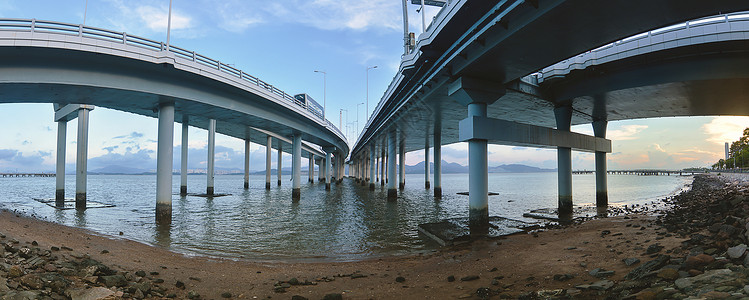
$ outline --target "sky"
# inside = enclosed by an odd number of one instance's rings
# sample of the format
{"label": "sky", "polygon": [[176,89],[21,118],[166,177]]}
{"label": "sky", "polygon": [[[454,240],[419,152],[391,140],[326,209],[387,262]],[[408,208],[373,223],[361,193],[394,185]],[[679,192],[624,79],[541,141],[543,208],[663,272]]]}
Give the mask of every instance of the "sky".
{"label": "sky", "polygon": [[[398,69],[402,52],[403,21],[400,1],[386,0],[354,1],[332,0],[173,0],[171,44],[233,65],[291,94],[307,93],[326,107],[327,117],[354,141],[367,116],[374,108]],[[724,156],[724,142],[735,141],[749,124],[748,117],[682,117],[610,122],[606,137],[612,140],[614,152],[607,156],[609,169],[660,168],[673,169],[708,166]],[[0,18],[31,18],[79,24],[85,21],[85,25],[120,31],[160,41],[166,41],[169,0],[34,0],[30,1],[0,0]],[[57,124],[53,121],[52,104],[0,104],[0,172],[49,172],[55,169]],[[94,170],[115,165],[147,170],[155,170],[157,119],[97,107],[90,115],[88,170]],[[556,150],[489,145],[489,166],[516,163],[545,168],[556,168]],[[244,145],[242,141],[218,134],[216,140],[216,168],[221,169],[242,169]],[[188,168],[204,170],[206,163],[207,131],[193,128],[190,131]],[[442,160],[468,165],[467,144],[460,143],[442,147]],[[74,170],[77,120],[68,123],[66,160],[68,172]],[[250,170],[259,171],[264,169],[265,146],[252,144]],[[594,169],[593,154],[573,152],[573,169]],[[421,15],[416,5],[409,5],[409,30],[419,35],[422,31]],[[406,163],[410,165],[423,161],[423,150],[407,153]],[[178,156],[181,148],[180,125],[175,123],[174,154]],[[573,131],[592,135],[591,125],[573,126]],[[429,7],[425,10],[427,22],[437,13],[438,9]],[[285,153],[283,167],[291,167],[291,157]],[[323,75],[314,70],[326,71],[325,88]],[[175,157],[175,168],[179,167],[179,157]],[[275,169],[275,151],[272,160]]]}

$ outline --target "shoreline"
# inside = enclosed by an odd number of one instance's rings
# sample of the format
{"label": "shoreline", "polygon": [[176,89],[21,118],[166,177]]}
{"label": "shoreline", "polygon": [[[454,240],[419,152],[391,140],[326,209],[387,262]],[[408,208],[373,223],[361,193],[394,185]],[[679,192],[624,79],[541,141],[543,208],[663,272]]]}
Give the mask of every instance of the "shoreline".
{"label": "shoreline", "polygon": [[[107,289],[123,298],[138,296],[155,300],[168,295],[181,299],[198,294],[204,299],[219,299],[226,296],[237,299],[305,297],[311,299],[320,299],[329,294],[341,295],[345,299],[415,298],[423,299],[437,299],[452,298],[479,299],[483,296],[515,298],[550,290],[571,297],[603,298],[617,288],[598,290],[583,287],[605,280],[621,285],[629,272],[651,260],[653,254],[674,254],[689,237],[668,233],[656,223],[657,217],[635,214],[586,221],[578,224],[526,234],[518,234],[497,239],[482,239],[459,245],[440,248],[428,253],[372,258],[349,262],[319,262],[239,261],[223,258],[190,256],[131,240],[106,237],[86,230],[21,216],[5,211],[0,213],[0,234],[7,236],[0,239],[3,245],[14,239],[19,242],[10,246],[19,249],[25,247],[40,254],[56,246],[64,250],[50,252],[49,261],[59,270],[66,263],[92,259],[100,262],[128,280],[122,287],[111,286]],[[99,275],[95,280],[73,274],[67,290],[105,288],[106,284]],[[19,289],[30,289],[18,277],[10,278],[9,271],[0,266],[0,296],[3,292],[3,280]],[[49,272],[25,266],[16,253],[5,252],[4,256],[9,265],[15,262],[28,274],[45,274]],[[642,262],[628,267],[622,259],[638,259]],[[138,288],[148,283],[150,290],[137,294]],[[593,270],[603,271],[604,277],[590,275]],[[654,253],[648,253],[655,243],[659,249]],[[147,276],[136,276],[142,270]]]}

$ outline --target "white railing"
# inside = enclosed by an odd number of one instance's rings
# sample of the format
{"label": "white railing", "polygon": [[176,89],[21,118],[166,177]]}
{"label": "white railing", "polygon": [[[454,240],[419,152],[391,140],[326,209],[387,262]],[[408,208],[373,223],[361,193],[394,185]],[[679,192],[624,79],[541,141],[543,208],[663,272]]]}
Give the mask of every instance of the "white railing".
{"label": "white railing", "polygon": [[[594,60],[618,54],[618,51],[609,51],[604,54],[600,55],[603,51],[612,50],[615,48],[627,50],[638,47],[642,40],[657,38],[661,35],[676,31],[692,29],[715,24],[722,23],[728,24],[734,21],[749,21],[749,12],[738,12],[727,14],[707,17],[660,28],[650,31],[641,33],[607,44],[564,60],[553,65],[543,69],[538,74],[541,82],[546,77],[551,77],[558,76],[559,70],[565,70],[578,69],[586,66]],[[692,36],[679,36],[675,39],[686,39],[694,37]],[[702,35],[717,34],[714,32],[708,32],[698,34]],[[544,75],[544,73],[552,73],[549,75]]]}
{"label": "white railing", "polygon": [[175,46],[145,38],[111,30],[76,24],[30,19],[7,19],[0,19],[0,31],[14,31],[62,34],[108,41],[152,50],[158,52],[167,51],[180,58],[188,60],[217,69],[221,72],[240,79],[265,89],[284,100],[301,107],[324,122],[326,126],[331,129],[345,141],[345,137],[342,132],[329,121],[318,111],[300,101],[296,100],[293,96],[262,80],[230,65],[204,55]]}

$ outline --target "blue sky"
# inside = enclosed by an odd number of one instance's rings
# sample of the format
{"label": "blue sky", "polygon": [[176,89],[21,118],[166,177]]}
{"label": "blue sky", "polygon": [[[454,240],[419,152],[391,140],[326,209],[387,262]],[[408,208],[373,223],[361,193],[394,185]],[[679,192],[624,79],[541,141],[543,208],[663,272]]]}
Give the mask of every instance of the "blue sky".
{"label": "blue sky", "polygon": [[[173,0],[171,44],[229,63],[292,94],[307,92],[319,102],[323,103],[323,76],[313,70],[327,71],[327,116],[334,124],[339,125],[339,114],[344,108],[342,130],[353,139],[359,132],[354,127],[357,118],[357,103],[366,102],[366,68],[378,65],[378,69],[369,70],[369,113],[375,107],[397,70],[402,52],[402,16],[400,1],[384,0],[358,1],[323,0],[307,1],[298,0],[252,1],[230,0]],[[608,137],[613,140],[614,152],[609,157],[609,168],[678,168],[709,165],[723,156],[723,142],[736,140],[744,127],[749,127],[749,117],[698,117],[624,121],[609,123]],[[0,126],[4,129],[0,135],[0,171],[54,171],[56,131],[51,104],[0,104]],[[90,114],[89,171],[112,165],[120,165],[150,170],[155,168],[157,120],[98,107]],[[87,0],[86,25],[121,31],[161,41],[165,40],[169,0]],[[33,18],[79,24],[83,22],[86,0],[34,1],[0,0],[0,18]],[[556,154],[554,150],[499,146],[490,146],[489,165],[516,163],[548,168],[556,167]],[[216,163],[218,168],[242,168],[243,142],[218,134]],[[188,145],[190,151],[189,168],[194,169],[205,168],[206,131],[192,128]],[[467,145],[457,144],[443,148],[443,160],[467,165]],[[67,169],[73,171],[75,159],[76,120],[68,124]],[[252,144],[251,170],[264,169],[264,146]],[[593,156],[584,153],[573,153],[573,169],[593,169]],[[410,31],[421,33],[421,15],[410,5]],[[407,154],[407,165],[423,161],[423,150]],[[179,124],[175,124],[175,156],[180,152]],[[358,116],[360,129],[366,117],[365,106],[361,104]],[[588,125],[573,127],[575,131],[592,134],[592,128]],[[428,7],[426,14],[428,21],[438,10]],[[285,155],[284,167],[290,167],[290,157]]]}

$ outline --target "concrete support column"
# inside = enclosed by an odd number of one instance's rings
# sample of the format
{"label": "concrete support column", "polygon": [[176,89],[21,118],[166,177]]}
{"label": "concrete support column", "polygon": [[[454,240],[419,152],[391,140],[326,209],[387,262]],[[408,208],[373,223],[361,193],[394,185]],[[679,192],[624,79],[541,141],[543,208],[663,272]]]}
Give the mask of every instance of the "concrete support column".
{"label": "concrete support column", "polygon": [[441,128],[435,126],[434,137],[434,172],[433,176],[434,180],[434,198],[442,198],[441,179]]}
{"label": "concrete support column", "polygon": [[182,123],[181,157],[180,182],[180,195],[187,195],[187,179],[188,171],[187,167],[188,159],[188,131],[189,127],[188,122],[188,116],[184,116]]}
{"label": "concrete support column", "polygon": [[[572,194],[572,167],[571,148],[563,147],[557,147],[558,159],[558,212],[561,220],[571,218],[573,209]],[[556,120],[557,130],[564,131],[570,131],[571,124],[572,108],[570,105],[557,107],[554,110]]]}
{"label": "concrete support column", "polygon": [[424,159],[425,165],[425,189],[429,189],[430,187],[430,181],[429,177],[430,173],[430,169],[429,148],[429,142],[428,135],[425,142],[425,161]]}
{"label": "concrete support column", "polygon": [[282,145],[281,141],[279,140],[277,155],[277,185],[281,187],[282,179],[282,158],[283,154]]}
{"label": "concrete support column", "polygon": [[376,160],[375,153],[375,145],[371,145],[370,148],[370,161],[372,162],[372,166],[370,168],[370,176],[371,180],[369,184],[369,189],[370,191],[374,191],[375,187],[376,165],[377,165]]}
{"label": "concrete support column", "polygon": [[[597,207],[602,207],[604,208],[608,206],[607,179],[607,161],[605,152],[595,152],[596,184],[596,203]],[[607,125],[607,121],[594,121],[593,124],[594,134],[596,137],[605,138]]]}
{"label": "concrete support column", "polygon": [[297,134],[292,137],[292,200],[297,201],[300,199],[301,175],[301,150],[302,146],[301,141],[301,134]]}
{"label": "concrete support column", "polygon": [[319,171],[318,180],[320,182],[324,182],[324,165],[323,160],[324,162],[324,158],[325,157],[321,158],[318,164],[318,173]]}
{"label": "concrete support column", "polygon": [[314,172],[315,174],[314,167],[314,158],[313,154],[310,153],[309,155],[308,162],[308,182],[310,183],[314,183]]}
{"label": "concrete support column", "polygon": [[[482,233],[484,229],[488,229],[488,165],[487,140],[477,139],[472,139],[468,141],[469,147],[469,227],[478,229]],[[487,104],[482,102],[475,102],[468,105],[468,116],[487,117]]]}
{"label": "concrete support column", "polygon": [[331,186],[330,182],[330,178],[331,158],[331,153],[327,151],[326,150],[325,165],[325,182],[326,190],[328,190],[329,191]]}
{"label": "concrete support column", "polygon": [[388,148],[387,163],[387,174],[388,182],[387,180],[388,196],[387,195],[388,201],[395,201],[397,198],[397,190],[395,185],[397,180],[394,180],[396,173],[395,159],[390,159],[396,156],[396,131],[392,131],[388,133],[387,148]]}
{"label": "concrete support column", "polygon": [[76,203],[76,209],[86,209],[87,173],[88,124],[89,122],[89,110],[84,108],[78,109],[78,121],[77,144],[76,175],[76,195],[75,199]]}
{"label": "concrete support column", "polygon": [[215,153],[215,142],[216,120],[211,118],[208,125],[208,151],[207,158],[207,180],[206,195],[214,195],[214,187]]}
{"label": "concrete support column", "polygon": [[156,189],[156,222],[160,224],[170,224],[172,219],[172,182],[174,123],[175,108],[173,103],[163,103],[159,105],[158,120],[157,162]]}
{"label": "concrete support column", "polygon": [[362,176],[361,186],[365,186],[369,180],[368,175],[369,177],[368,169],[369,165],[368,162],[367,153],[364,153],[364,158],[363,156],[361,160]]}
{"label": "concrete support column", "polygon": [[57,136],[56,169],[56,183],[55,202],[57,207],[64,207],[65,193],[65,168],[66,146],[66,139],[67,121],[61,120],[56,123],[58,123]]}
{"label": "concrete support column", "polygon": [[[488,206],[488,175],[487,140],[473,138],[467,140],[469,145],[469,224],[471,235],[481,236],[488,232],[489,225]],[[468,118],[481,117],[487,117],[487,106],[497,100],[505,94],[505,90],[502,84],[477,78],[461,77],[452,82],[448,87],[448,95],[460,104],[468,106]],[[493,128],[460,128],[460,130],[474,130],[478,129],[493,130]]]}
{"label": "concrete support column", "polygon": [[385,165],[386,161],[385,157],[386,157],[385,151],[385,147],[382,147],[381,156],[381,162],[380,167],[381,171],[380,178],[381,179],[380,182],[381,186],[384,186],[385,184],[385,176],[386,178],[385,171],[386,167]]}
{"label": "concrete support column", "polygon": [[272,138],[269,134],[267,137],[266,150],[266,173],[265,186],[266,190],[270,189],[271,173],[271,166],[272,144]]}
{"label": "concrete support column", "polygon": [[245,139],[244,168],[244,189],[249,189],[249,177],[250,173],[249,170],[250,166],[251,140],[249,134],[249,128],[248,131],[247,135]]}
{"label": "concrete support column", "polygon": [[405,141],[401,139],[401,140],[399,144],[399,189],[403,190],[405,187]]}

